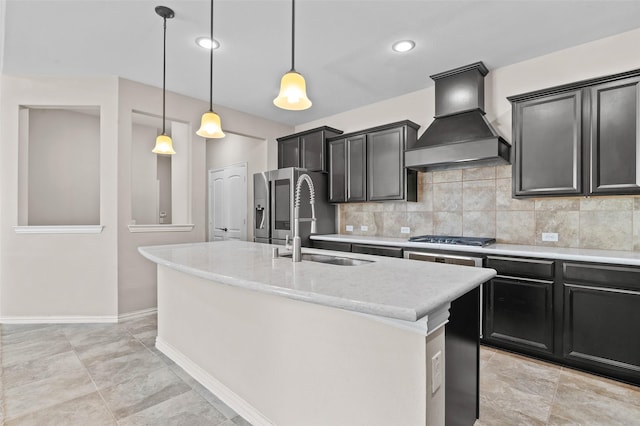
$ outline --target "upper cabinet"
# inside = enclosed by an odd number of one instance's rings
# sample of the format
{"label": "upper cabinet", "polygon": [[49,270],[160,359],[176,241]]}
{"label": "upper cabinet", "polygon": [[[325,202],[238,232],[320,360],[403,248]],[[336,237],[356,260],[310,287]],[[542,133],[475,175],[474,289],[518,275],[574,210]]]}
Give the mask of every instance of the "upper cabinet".
{"label": "upper cabinet", "polygon": [[330,167],[329,182],[330,202],[353,202],[398,200],[417,201],[417,172],[404,168],[404,150],[415,142],[419,125],[407,120],[329,139],[329,161]]}
{"label": "upper cabinet", "polygon": [[582,193],[582,98],[580,89],[557,95],[550,95],[516,103],[514,107],[514,152],[515,158],[513,170],[515,196],[526,195],[530,196],[547,195],[574,195]]}
{"label": "upper cabinet", "polygon": [[326,126],[282,137],[277,139],[278,145],[278,168],[297,167],[305,168],[310,171],[327,171],[327,150],[326,139],[335,136],[342,134],[342,131]]}
{"label": "upper cabinet", "polygon": [[341,202],[347,202],[366,201],[366,135],[354,135],[329,142],[329,194],[330,202],[336,203]]}
{"label": "upper cabinet", "polygon": [[638,108],[638,104],[640,97],[640,76],[637,76],[596,85],[589,88],[591,100],[591,116],[589,153],[591,158],[590,194],[631,194],[640,193],[640,182],[638,178],[638,171],[639,163],[638,158],[640,138],[638,132],[638,119],[640,112]]}
{"label": "upper cabinet", "polygon": [[636,176],[640,161],[637,157],[640,140],[637,129],[640,95],[640,70],[566,85],[529,93],[508,98],[513,105],[513,197],[640,194],[640,179]]}

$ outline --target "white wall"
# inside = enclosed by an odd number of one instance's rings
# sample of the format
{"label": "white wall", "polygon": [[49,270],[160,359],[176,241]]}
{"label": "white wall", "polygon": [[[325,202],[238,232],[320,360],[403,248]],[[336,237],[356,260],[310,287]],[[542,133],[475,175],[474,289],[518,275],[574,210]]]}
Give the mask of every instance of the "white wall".
{"label": "white wall", "polygon": [[[100,223],[100,184],[99,180],[100,162],[100,116],[95,115],[57,108],[29,108],[28,131],[28,175],[28,225],[84,225]],[[84,158],[83,162],[77,162],[75,158]]]}
{"label": "white wall", "polygon": [[[630,70],[640,68],[640,55],[633,54],[640,43],[640,29],[606,38],[501,68],[491,69],[485,80],[485,109],[487,117],[501,135],[511,142],[511,106],[505,97],[558,85]],[[406,119],[412,120],[421,126],[420,135],[433,120],[435,113],[435,92],[432,85],[425,89],[349,111],[296,126],[295,132],[299,132],[323,125],[327,125],[349,132]],[[483,59],[474,57],[458,65],[462,66]],[[425,86],[433,83],[425,72]]]}
{"label": "white wall", "polygon": [[220,169],[235,164],[247,162],[247,198],[248,202],[247,215],[247,241],[253,241],[253,225],[254,221],[253,214],[253,174],[270,169],[267,162],[268,145],[266,140],[257,138],[230,133],[227,130],[225,139],[213,139],[207,140],[206,155],[206,166],[207,170],[211,170]]}
{"label": "white wall", "polygon": [[[117,315],[117,225],[116,158],[117,78],[28,78],[3,75],[1,79],[0,116],[0,205],[0,316],[3,320],[26,318],[34,319],[83,317],[97,320],[112,319]],[[15,234],[13,227],[18,224],[19,105],[38,106],[98,106],[100,110],[100,166],[99,170],[100,190],[100,223],[105,229],[99,234]]]}
{"label": "white wall", "polygon": [[[205,140],[195,135],[202,113],[208,109],[208,103],[167,91],[166,106],[167,120],[171,120],[176,155],[172,156],[172,174],[175,178],[178,167],[187,167],[190,172],[181,185],[182,189],[172,188],[173,205],[177,205],[175,196],[185,197],[181,204],[186,204],[186,211],[178,218],[173,208],[173,223],[191,223],[195,225],[191,232],[172,232],[130,233],[127,225],[131,219],[131,206],[132,200],[131,177],[132,111],[158,116],[162,115],[162,93],[159,89],[120,78],[119,83],[118,180],[118,306],[120,314],[148,309],[156,307],[156,266],[137,253],[138,246],[206,241],[206,200],[207,164]],[[266,120],[237,111],[218,106],[215,111],[220,115],[225,133],[234,133],[254,136],[267,141],[263,154],[266,164],[277,165],[277,153],[276,138],[290,133],[294,130],[288,126]],[[183,141],[175,135],[177,125],[185,122],[190,130],[184,137],[190,140]],[[241,153],[242,161],[249,161],[247,153]],[[149,150],[154,146],[151,140]],[[182,220],[185,215],[190,220]]]}
{"label": "white wall", "polygon": [[132,131],[132,149],[131,153],[132,157],[132,178],[131,182],[132,192],[132,220],[135,220],[136,224],[153,224],[159,222],[156,215],[157,197],[157,155],[151,152],[149,148],[149,144],[153,143],[157,135],[157,130],[153,127],[134,123]]}
{"label": "white wall", "polygon": [[[162,93],[160,89],[117,78],[40,77],[3,75],[0,80],[0,207],[0,321],[76,320],[85,321],[115,319],[118,315],[156,307],[156,267],[137,253],[137,246],[199,241],[205,241],[206,160],[204,140],[194,135],[200,116],[208,107],[208,103],[167,92],[167,117],[189,124],[189,139],[180,148],[189,173],[185,178],[188,188],[181,192],[189,201],[184,213],[196,227],[190,232],[130,233],[128,226],[132,218],[132,111],[139,111],[162,116]],[[19,198],[19,173],[25,174],[19,166],[19,118],[21,105],[34,106],[96,106],[100,108],[100,224],[105,227],[100,234],[17,234],[12,227],[21,224],[18,217],[19,203],[26,204],[24,197]],[[267,141],[266,163],[272,167],[277,164],[276,138],[293,132],[294,128],[222,107],[218,107],[225,131],[252,135]],[[149,149],[154,147],[151,139]]]}

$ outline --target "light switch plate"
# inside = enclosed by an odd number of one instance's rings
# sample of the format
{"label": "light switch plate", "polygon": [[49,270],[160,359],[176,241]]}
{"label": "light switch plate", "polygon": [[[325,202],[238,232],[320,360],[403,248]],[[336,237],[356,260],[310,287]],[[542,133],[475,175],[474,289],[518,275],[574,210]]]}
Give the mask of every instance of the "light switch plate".
{"label": "light switch plate", "polygon": [[401,233],[404,234],[409,234],[410,232],[410,227],[401,227],[400,230]]}
{"label": "light switch plate", "polygon": [[351,225],[345,225],[347,226],[345,228],[347,232],[352,232],[353,230],[353,226]]}
{"label": "light switch plate", "polygon": [[542,241],[553,242],[557,242],[558,240],[558,233],[547,233],[543,232],[542,235]]}
{"label": "light switch plate", "polygon": [[368,226],[366,225],[361,225],[360,228],[361,231],[368,231]]}

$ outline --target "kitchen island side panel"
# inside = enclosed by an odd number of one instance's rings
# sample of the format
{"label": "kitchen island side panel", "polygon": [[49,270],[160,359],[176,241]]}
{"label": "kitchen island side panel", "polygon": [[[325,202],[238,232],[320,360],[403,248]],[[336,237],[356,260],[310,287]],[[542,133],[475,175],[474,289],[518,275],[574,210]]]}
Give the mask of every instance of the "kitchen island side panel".
{"label": "kitchen island side panel", "polygon": [[165,352],[179,364],[186,359],[222,385],[222,389],[210,389],[253,424],[306,425],[346,424],[351,425],[444,425],[444,385],[432,394],[428,359],[438,351],[444,351],[443,327],[427,336],[397,328],[356,313],[239,288],[196,277],[158,264],[158,348],[167,346],[173,349]]}

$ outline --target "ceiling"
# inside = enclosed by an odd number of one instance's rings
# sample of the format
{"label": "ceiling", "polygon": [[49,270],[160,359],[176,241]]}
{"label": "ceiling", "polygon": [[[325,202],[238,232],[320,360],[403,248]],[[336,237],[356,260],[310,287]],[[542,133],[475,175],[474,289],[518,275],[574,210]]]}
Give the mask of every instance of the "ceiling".
{"label": "ceiling", "polygon": [[[500,1],[300,0],[296,2],[296,68],[307,80],[308,94],[314,105],[309,110],[295,112],[280,110],[271,103],[278,93],[280,78],[291,66],[291,2],[287,0],[215,0],[214,36],[222,45],[214,54],[214,106],[221,105],[294,126],[365,105],[425,88],[433,84],[428,75],[482,60],[490,70],[558,50],[640,27],[640,1],[578,1],[504,0]],[[4,45],[0,66],[4,74],[89,75],[115,75],[158,87],[162,87],[162,19],[153,11],[156,5],[170,6],[177,16],[167,22],[167,89],[206,101],[209,97],[209,54],[195,44],[195,38],[209,34],[209,0],[0,0],[0,28],[5,28]],[[409,53],[401,54],[391,51],[391,43],[403,39],[413,39],[417,47]]]}

